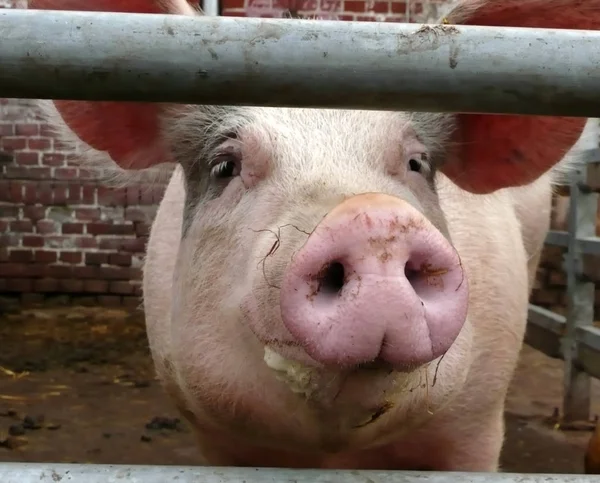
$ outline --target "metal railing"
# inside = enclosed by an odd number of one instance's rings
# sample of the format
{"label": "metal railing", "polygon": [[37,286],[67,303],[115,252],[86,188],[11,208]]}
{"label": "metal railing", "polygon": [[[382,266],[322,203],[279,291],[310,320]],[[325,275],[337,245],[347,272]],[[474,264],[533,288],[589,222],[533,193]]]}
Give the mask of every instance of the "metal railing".
{"label": "metal railing", "polygon": [[0,482],[5,483],[180,483],[442,483],[463,481],[465,483],[552,483],[598,483],[599,477],[580,475],[563,475],[537,474],[478,473],[455,472],[451,473],[361,470],[329,470],[315,469],[295,470],[268,468],[218,468],[196,467],[106,465],[0,463]]}
{"label": "metal railing", "polygon": [[330,21],[110,13],[21,10],[0,11],[0,91],[5,98],[117,100],[203,104],[375,109],[438,112],[506,113],[593,117],[600,111],[597,76],[600,59],[600,31]]}
{"label": "metal railing", "polygon": [[549,231],[545,244],[567,248],[562,264],[567,276],[567,316],[563,316],[535,305],[530,305],[525,343],[551,357],[564,359],[563,417],[565,421],[588,420],[590,416],[591,377],[600,378],[600,328],[594,327],[595,284],[584,274],[584,255],[600,255],[600,237],[596,237],[596,227],[598,200],[598,191],[600,191],[600,149],[590,149],[582,152],[581,168],[571,173],[570,181],[568,185],[570,197],[568,219],[568,231]]}
{"label": "metal railing", "polygon": [[[3,97],[41,99],[104,100],[309,107],[326,107],[452,112],[536,114],[590,117],[600,112],[597,71],[600,60],[600,32],[586,31],[440,25],[386,24],[270,19],[171,16],[103,13],[0,10],[0,92]],[[589,417],[590,376],[600,378],[600,330],[593,326],[594,284],[583,278],[582,262],[584,254],[600,254],[600,239],[594,236],[597,196],[589,184],[591,178],[600,178],[591,162],[571,182],[570,232],[549,232],[548,243],[568,248],[565,266],[568,274],[568,317],[531,305],[525,342],[548,355],[565,359],[565,413],[570,419]],[[413,482],[465,481],[475,483],[533,482],[556,481],[556,475],[530,475],[379,471],[347,471],[151,466],[130,466],[0,463],[0,483],[56,482],[99,483],[123,481],[151,483],[156,482],[256,483],[265,481],[306,483]],[[597,481],[597,477],[560,475],[560,481],[573,483]],[[599,151],[588,152],[590,161],[600,161]]]}

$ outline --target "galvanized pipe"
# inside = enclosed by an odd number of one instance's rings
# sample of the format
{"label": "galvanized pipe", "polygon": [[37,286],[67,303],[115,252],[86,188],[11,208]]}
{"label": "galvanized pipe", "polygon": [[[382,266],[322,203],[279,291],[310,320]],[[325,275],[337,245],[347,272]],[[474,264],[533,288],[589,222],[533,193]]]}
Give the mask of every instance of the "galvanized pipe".
{"label": "galvanized pipe", "polygon": [[50,464],[4,463],[0,465],[0,482],[5,483],[143,483],[167,483],[171,482],[184,483],[269,483],[445,483],[449,482],[478,483],[547,483],[560,481],[562,483],[597,483],[598,477],[582,475],[507,474],[497,473],[436,473],[385,471],[288,470],[282,469],[228,468],[157,466],[128,466],[65,464]]}
{"label": "galvanized pipe", "polygon": [[243,18],[166,16],[157,15],[21,10],[0,11],[0,97],[137,101],[365,109],[510,113],[597,117],[600,113],[600,31],[551,30],[434,25]]}

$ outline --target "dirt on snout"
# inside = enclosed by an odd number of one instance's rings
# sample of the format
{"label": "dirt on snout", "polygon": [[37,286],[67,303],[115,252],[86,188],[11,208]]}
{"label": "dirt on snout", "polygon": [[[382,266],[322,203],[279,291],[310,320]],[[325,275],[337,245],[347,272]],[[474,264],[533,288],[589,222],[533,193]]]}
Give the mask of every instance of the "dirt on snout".
{"label": "dirt on snout", "polygon": [[[200,464],[193,437],[186,422],[182,420],[155,378],[145,333],[143,314],[139,310],[65,306],[24,310],[13,308],[0,313],[0,461],[182,465]],[[502,470],[512,472],[583,473],[583,453],[590,431],[560,431],[549,419],[562,398],[562,365],[525,346],[508,400],[506,417],[507,437],[502,460]],[[594,411],[600,413],[600,389],[594,380]]]}

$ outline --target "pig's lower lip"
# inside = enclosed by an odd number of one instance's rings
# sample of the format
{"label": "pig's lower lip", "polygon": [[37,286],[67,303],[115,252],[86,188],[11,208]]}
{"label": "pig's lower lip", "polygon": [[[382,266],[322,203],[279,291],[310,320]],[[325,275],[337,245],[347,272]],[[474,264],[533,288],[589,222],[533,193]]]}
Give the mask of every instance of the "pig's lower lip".
{"label": "pig's lower lip", "polygon": [[340,372],[324,370],[320,368],[307,366],[301,363],[284,358],[272,348],[266,346],[264,360],[268,367],[275,371],[277,379],[286,383],[292,392],[303,396],[312,406],[318,408],[319,414],[336,413],[343,407],[350,411],[348,418],[343,425],[349,428],[362,428],[378,420],[393,407],[393,403],[386,398],[386,393],[393,386],[398,373],[394,374],[392,368],[378,363],[367,364],[351,371]]}

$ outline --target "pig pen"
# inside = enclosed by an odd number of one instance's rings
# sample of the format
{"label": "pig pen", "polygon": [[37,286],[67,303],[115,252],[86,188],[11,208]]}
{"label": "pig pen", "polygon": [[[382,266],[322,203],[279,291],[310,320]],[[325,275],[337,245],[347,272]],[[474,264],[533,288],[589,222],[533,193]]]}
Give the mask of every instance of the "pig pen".
{"label": "pig pen", "polygon": [[[181,465],[198,464],[193,436],[155,379],[145,333],[142,310],[91,306],[50,306],[27,308],[4,304],[0,319],[0,461]],[[583,473],[583,453],[590,434],[587,424],[576,430],[564,431],[556,428],[552,415],[555,408],[560,406],[562,387],[562,364],[524,345],[519,365],[510,390],[506,411],[507,437],[502,458],[502,470],[523,473]],[[593,380],[594,413],[600,412],[600,384]]]}

